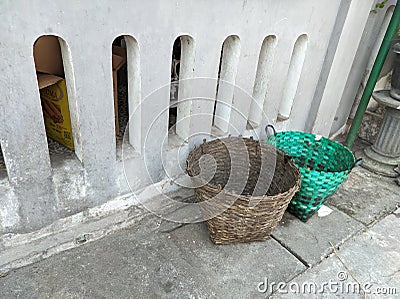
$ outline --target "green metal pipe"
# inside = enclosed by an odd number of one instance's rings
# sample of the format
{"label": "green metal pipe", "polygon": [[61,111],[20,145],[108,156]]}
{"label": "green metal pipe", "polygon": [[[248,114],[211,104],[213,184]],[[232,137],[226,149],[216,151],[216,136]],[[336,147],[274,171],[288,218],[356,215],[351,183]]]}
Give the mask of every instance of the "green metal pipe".
{"label": "green metal pipe", "polygon": [[346,146],[350,148],[353,144],[362,121],[365,112],[377,81],[381,70],[383,66],[390,48],[392,40],[398,29],[400,22],[400,5],[396,5],[392,16],[383,40],[378,53],[365,88],[355,116],[348,134],[346,142]]}

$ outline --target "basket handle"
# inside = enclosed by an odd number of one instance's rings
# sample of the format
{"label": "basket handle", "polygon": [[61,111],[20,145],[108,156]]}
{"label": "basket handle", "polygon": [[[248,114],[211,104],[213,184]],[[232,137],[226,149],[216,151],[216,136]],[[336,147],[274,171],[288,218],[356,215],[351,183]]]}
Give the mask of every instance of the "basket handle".
{"label": "basket handle", "polygon": [[360,159],[357,159],[352,167],[352,170],[354,167],[361,166],[359,165],[363,164],[364,160],[362,158],[358,158]]}
{"label": "basket handle", "polygon": [[274,136],[278,135],[277,134],[277,133],[273,125],[269,124],[265,127],[265,131],[267,136],[268,137],[272,136],[269,134],[268,128],[272,128]]}

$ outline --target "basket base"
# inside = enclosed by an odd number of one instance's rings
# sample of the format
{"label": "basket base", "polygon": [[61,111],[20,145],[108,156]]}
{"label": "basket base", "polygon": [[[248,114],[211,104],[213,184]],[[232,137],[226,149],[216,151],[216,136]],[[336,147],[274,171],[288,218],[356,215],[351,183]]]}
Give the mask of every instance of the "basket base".
{"label": "basket base", "polygon": [[231,244],[242,243],[259,242],[264,241],[270,238],[270,235],[265,236],[261,236],[257,238],[252,237],[250,238],[241,237],[229,239],[223,238],[217,237],[219,236],[214,236],[210,235],[210,239],[214,244],[219,245],[227,245]]}
{"label": "basket base", "polygon": [[271,228],[260,230],[258,232],[250,231],[242,230],[244,231],[234,231],[230,229],[223,230],[217,229],[208,221],[205,221],[206,225],[210,235],[209,234],[210,239],[214,244],[219,245],[225,245],[239,243],[246,243],[262,241],[269,239],[272,231],[275,226]]}
{"label": "basket base", "polygon": [[318,210],[319,209],[308,212],[306,212],[297,208],[294,208],[289,205],[288,209],[287,210],[288,212],[300,220],[305,223],[318,211]]}

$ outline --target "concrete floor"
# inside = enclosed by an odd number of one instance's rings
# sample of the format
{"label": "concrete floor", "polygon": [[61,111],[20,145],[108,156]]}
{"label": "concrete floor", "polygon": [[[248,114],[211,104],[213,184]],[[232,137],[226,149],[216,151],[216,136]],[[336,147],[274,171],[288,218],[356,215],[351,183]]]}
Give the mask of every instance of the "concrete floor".
{"label": "concrete floor", "polygon": [[[391,180],[372,174],[361,168],[356,168],[342,187],[331,199],[327,205],[334,211],[326,217],[313,216],[307,223],[301,222],[289,214],[285,216],[268,241],[224,246],[213,245],[209,239],[206,227],[203,223],[182,225],[163,220],[153,215],[148,215],[131,226],[93,242],[89,242],[71,250],[63,252],[31,265],[9,272],[0,279],[0,298],[264,298],[269,296],[281,298],[314,297],[363,298],[360,294],[355,295],[344,288],[355,284],[350,274],[332,251],[329,241],[339,248],[337,252],[356,279],[366,286],[367,292],[396,292],[383,298],[395,298],[400,295],[400,212],[400,187]],[[325,286],[331,281],[343,289],[332,289]],[[310,284],[315,284],[316,288],[308,290]],[[301,291],[295,291],[297,285]]]}

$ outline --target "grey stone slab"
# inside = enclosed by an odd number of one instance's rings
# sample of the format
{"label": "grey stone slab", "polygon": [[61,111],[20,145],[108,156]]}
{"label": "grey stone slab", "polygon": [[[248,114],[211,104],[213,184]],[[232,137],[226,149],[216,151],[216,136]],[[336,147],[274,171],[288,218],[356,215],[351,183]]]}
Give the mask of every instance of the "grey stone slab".
{"label": "grey stone slab", "polygon": [[334,209],[332,213],[324,217],[320,217],[316,214],[305,223],[299,220],[289,213],[285,213],[281,221],[272,234],[274,238],[309,265],[314,265],[319,262],[330,253],[329,241],[336,245],[341,243],[349,238],[365,226],[338,210]]}
{"label": "grey stone slab", "polygon": [[[400,220],[399,211],[386,217],[371,228],[356,236],[340,247],[337,253],[357,279],[364,286],[368,293],[366,298],[399,298],[400,294]],[[315,267],[307,271],[290,282],[287,290],[290,291],[286,294],[279,292],[274,294],[272,298],[362,298],[363,292],[357,293],[358,289],[353,285],[356,283],[342,264],[333,253],[331,256]],[[305,289],[301,286],[309,285],[315,283],[316,291],[310,292],[308,286],[305,292],[290,292],[291,289],[295,290],[298,285],[300,290]],[[323,283],[327,283],[324,292],[320,292],[322,289]]]}
{"label": "grey stone slab", "polygon": [[162,298],[237,298],[241,297],[264,298],[266,294],[259,293],[256,286],[266,277],[287,281],[304,270],[305,266],[274,240],[270,239],[264,242],[223,246],[213,245],[209,238],[207,229],[203,223],[186,225],[168,232],[160,232],[162,220],[152,215],[142,220],[137,226],[115,233],[95,242],[85,244],[79,247],[23,268],[12,271],[5,277],[0,278],[0,298]]}
{"label": "grey stone slab", "polygon": [[263,281],[265,277],[273,277],[274,279],[285,280],[302,272],[307,268],[273,239],[269,239],[263,242],[256,242],[244,244],[220,245],[214,245],[209,239],[208,230],[204,224],[198,224],[194,225],[188,225],[176,230],[171,233],[171,238],[180,250],[182,257],[189,258],[188,262],[197,266],[200,272],[210,274],[210,283],[221,291],[217,293],[219,298],[261,298],[266,295],[261,295],[257,289],[258,284]]}
{"label": "grey stone slab", "polygon": [[380,176],[360,167],[358,167],[353,170],[348,179],[337,192],[333,195],[329,201],[329,204],[337,208],[350,216],[367,225],[370,224],[396,209],[400,203],[400,187],[395,183],[393,179]]}

